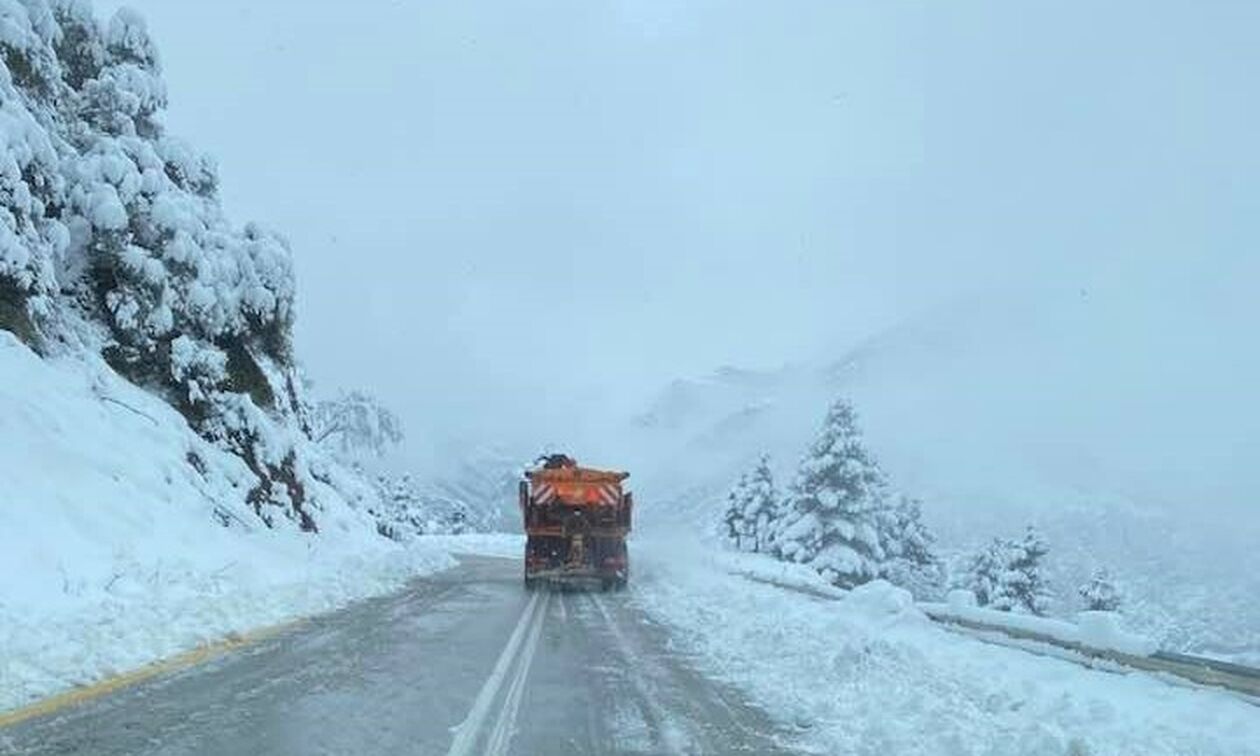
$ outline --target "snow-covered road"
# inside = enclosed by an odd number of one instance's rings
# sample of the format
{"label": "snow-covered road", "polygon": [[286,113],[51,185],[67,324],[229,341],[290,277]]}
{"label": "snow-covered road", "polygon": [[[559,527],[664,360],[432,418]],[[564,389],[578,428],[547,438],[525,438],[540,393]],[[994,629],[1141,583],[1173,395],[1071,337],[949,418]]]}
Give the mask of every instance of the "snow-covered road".
{"label": "snow-covered road", "polygon": [[787,565],[649,538],[636,542],[634,575],[627,593],[524,592],[518,574],[518,538],[448,539],[447,548],[484,554],[460,557],[461,566],[414,581],[402,592],[358,602],[204,665],[154,680],[83,705],[0,730],[0,754],[476,754],[815,753],[986,756],[1235,756],[1260,753],[1260,708],[1223,692],[1141,674],[1093,669],[956,635],[929,621],[904,593],[884,584],[818,597],[757,582],[733,570],[804,583],[812,578]]}
{"label": "snow-covered road", "polygon": [[46,718],[32,720],[0,732],[0,753],[121,755],[150,754],[430,754],[782,753],[787,749],[771,720],[728,688],[703,677],[678,653],[665,631],[632,606],[631,594],[523,592],[516,560],[464,556],[462,566],[416,582],[401,594],[363,601],[217,661],[144,684]]}

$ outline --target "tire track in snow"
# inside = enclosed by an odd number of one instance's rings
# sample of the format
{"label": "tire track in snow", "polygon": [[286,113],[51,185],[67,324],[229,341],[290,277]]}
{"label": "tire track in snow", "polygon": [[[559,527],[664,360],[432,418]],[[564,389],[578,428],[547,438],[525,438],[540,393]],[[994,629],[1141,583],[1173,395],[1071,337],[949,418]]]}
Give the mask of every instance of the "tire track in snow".
{"label": "tire track in snow", "polygon": [[656,735],[663,753],[680,754],[705,751],[699,745],[694,733],[686,732],[657,702],[658,697],[649,690],[643,678],[637,670],[638,666],[648,661],[636,653],[598,594],[590,592],[589,597],[601,616],[616,645],[618,653],[622,657],[624,674],[634,692],[646,722]]}

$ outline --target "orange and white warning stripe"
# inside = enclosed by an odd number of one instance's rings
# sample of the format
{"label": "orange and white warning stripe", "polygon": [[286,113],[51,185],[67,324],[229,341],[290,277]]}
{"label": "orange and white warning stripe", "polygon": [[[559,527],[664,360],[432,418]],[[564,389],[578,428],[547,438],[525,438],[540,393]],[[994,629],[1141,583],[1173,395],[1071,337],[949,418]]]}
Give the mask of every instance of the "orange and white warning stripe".
{"label": "orange and white warning stripe", "polygon": [[617,486],[609,484],[605,484],[600,487],[599,493],[601,502],[606,506],[614,507],[618,505],[620,498],[620,492]]}

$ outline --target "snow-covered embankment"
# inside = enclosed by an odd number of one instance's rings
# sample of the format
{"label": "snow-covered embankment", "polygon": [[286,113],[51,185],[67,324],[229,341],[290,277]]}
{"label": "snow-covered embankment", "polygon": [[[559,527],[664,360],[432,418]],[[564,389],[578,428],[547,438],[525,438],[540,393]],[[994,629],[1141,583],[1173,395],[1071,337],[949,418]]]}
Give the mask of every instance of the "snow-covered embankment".
{"label": "snow-covered embankment", "polygon": [[0,331],[0,590],[0,712],[67,688],[103,678],[228,635],[328,610],[353,600],[398,588],[411,577],[444,568],[453,562],[442,545],[422,540],[404,547],[379,537],[361,513],[345,505],[321,513],[321,533],[303,534],[295,528],[267,529],[241,502],[254,480],[241,461],[201,439],[172,407],[120,378],[95,357],[41,359],[6,332]]}
{"label": "snow-covered embankment", "polygon": [[[731,574],[731,556],[692,544],[641,539],[634,544],[636,578],[632,585],[632,598],[669,626],[707,672],[737,685],[821,753],[925,755],[960,754],[1113,755],[1260,754],[1260,721],[1254,706],[1224,692],[1180,686],[1142,674],[1120,674],[1086,669],[1071,662],[988,644],[948,632],[928,620],[906,592],[880,582],[850,592],[840,600],[812,596]],[[742,571],[807,588],[805,576],[784,573],[768,560],[740,556]]]}

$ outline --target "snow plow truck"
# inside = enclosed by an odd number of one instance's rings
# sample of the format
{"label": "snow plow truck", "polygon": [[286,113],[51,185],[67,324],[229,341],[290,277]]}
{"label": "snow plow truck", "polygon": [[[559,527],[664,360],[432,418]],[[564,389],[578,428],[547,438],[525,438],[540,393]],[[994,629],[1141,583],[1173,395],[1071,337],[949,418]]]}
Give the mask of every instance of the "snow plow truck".
{"label": "snow plow truck", "polygon": [[529,591],[543,585],[591,585],[607,590],[621,590],[627,584],[629,566],[626,539],[631,527],[632,495],[622,486],[629,473],[582,468],[569,456],[557,454],[539,458],[536,468],[526,471],[519,485],[519,494],[526,540],[524,564],[524,586]]}

